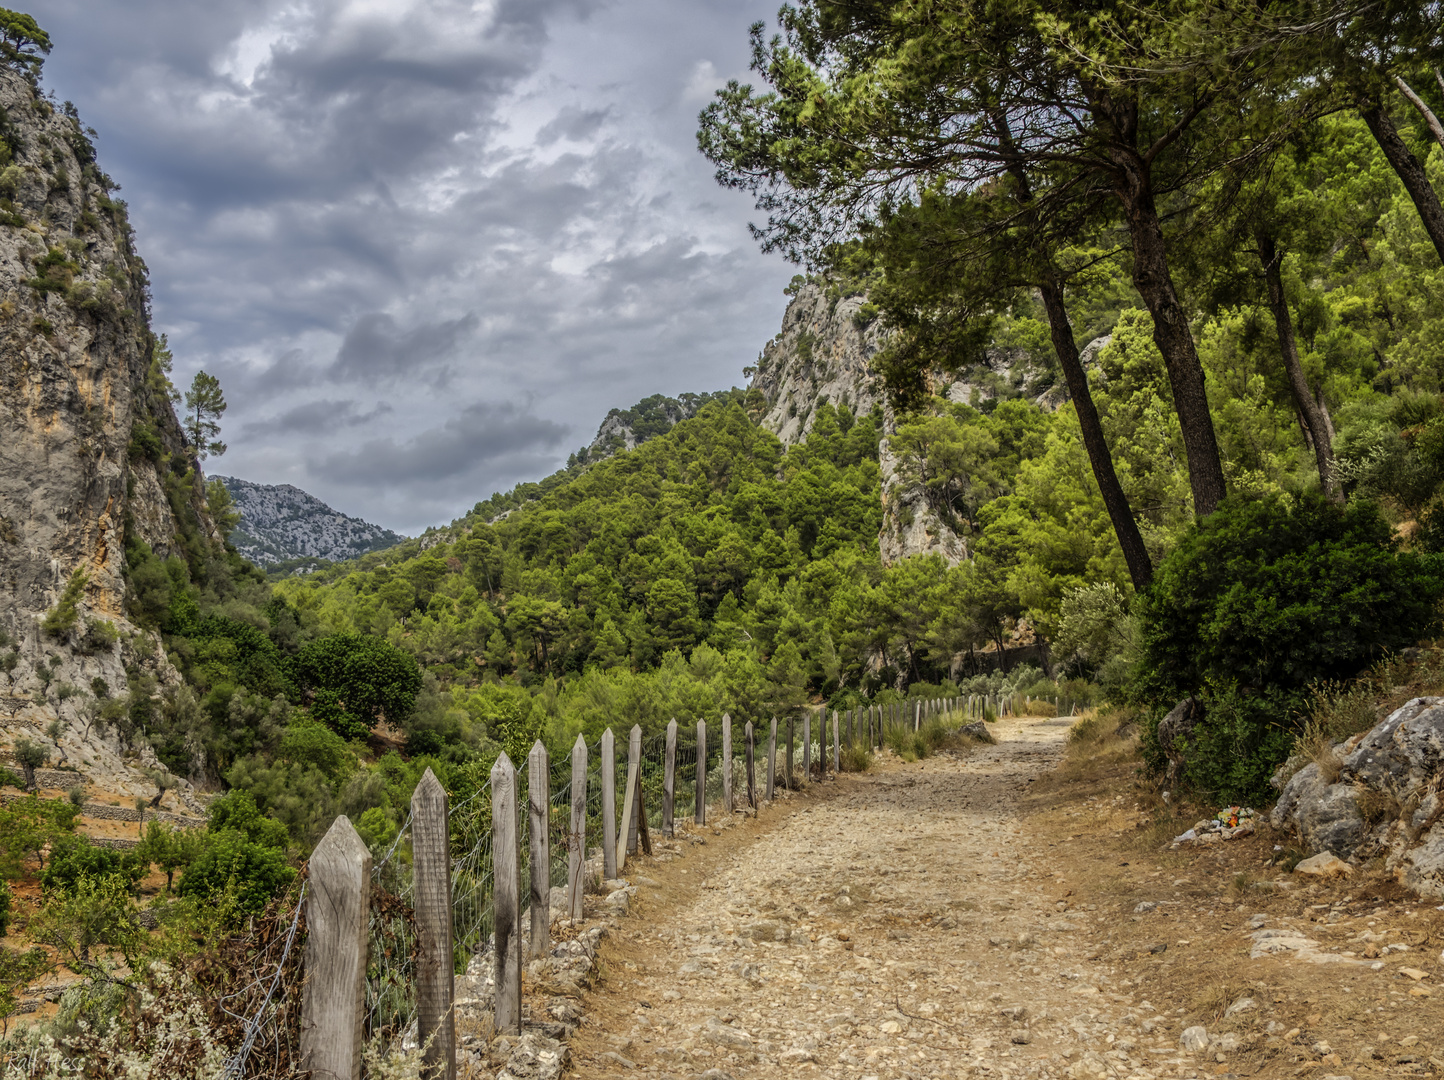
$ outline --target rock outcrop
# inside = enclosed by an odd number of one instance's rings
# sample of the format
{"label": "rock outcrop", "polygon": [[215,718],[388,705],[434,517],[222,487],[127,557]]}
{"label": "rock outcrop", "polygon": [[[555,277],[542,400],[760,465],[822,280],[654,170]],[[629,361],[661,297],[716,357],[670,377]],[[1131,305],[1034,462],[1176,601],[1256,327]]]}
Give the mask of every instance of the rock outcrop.
{"label": "rock outcrop", "polygon": [[225,476],[216,476],[230,495],[241,518],[230,539],[240,555],[261,567],[301,557],[340,562],[396,545],[406,539],[397,533],[337,511],[308,493],[291,485],[265,485]]}
{"label": "rock outcrop", "polygon": [[[0,713],[5,735],[43,731],[59,719],[67,752],[126,782],[115,741],[97,737],[80,712],[94,688],[115,695],[126,690],[129,672],[148,671],[162,685],[177,680],[155,636],[136,628],[126,617],[127,545],[147,544],[161,558],[221,542],[205,510],[202,481],[171,405],[166,354],[148,326],[146,267],[135,250],[123,203],[111,199],[112,184],[98,168],[90,141],[73,110],[56,108],[23,73],[0,63],[0,634],[8,657]],[[68,628],[46,634],[40,626],[72,581],[82,584]]]}
{"label": "rock outcrop", "polygon": [[766,406],[758,422],[788,446],[802,442],[811,429],[818,408],[827,404],[847,407],[856,415],[866,415],[876,407],[887,408],[883,386],[869,362],[886,343],[886,335],[877,319],[864,325],[860,317],[866,302],[863,296],[831,298],[825,284],[810,282],[800,286],[785,312],[781,331],[761,352],[751,387],[761,393]]}
{"label": "rock outcrop", "polygon": [[886,345],[887,335],[878,320],[865,319],[865,296],[833,297],[824,283],[811,282],[801,285],[785,311],[781,332],[763,348],[750,389],[761,393],[763,409],[758,422],[788,446],[802,442],[810,432],[819,408],[828,405],[847,408],[855,415],[867,415],[877,408],[883,412],[883,433],[879,453],[884,518],[879,540],[882,560],[888,565],[912,555],[936,553],[953,566],[969,555],[965,544],[933,509],[922,486],[892,451],[889,437],[895,433],[894,418],[881,379],[871,366],[872,358]]}
{"label": "rock outcrop", "polygon": [[1333,761],[1310,762],[1294,774],[1285,785],[1271,817],[1274,827],[1291,829],[1309,851],[1332,854],[1355,865],[1378,857],[1402,884],[1425,897],[1444,898],[1444,829],[1434,830],[1444,810],[1439,789],[1444,773],[1444,697],[1413,698],[1375,727],[1333,747]]}
{"label": "rock outcrop", "polygon": [[587,461],[597,461],[621,450],[631,450],[655,436],[664,433],[676,424],[693,417],[709,402],[726,399],[737,390],[712,393],[685,393],[674,399],[658,394],[644,399],[628,409],[613,408],[603,420],[592,443],[577,455]]}

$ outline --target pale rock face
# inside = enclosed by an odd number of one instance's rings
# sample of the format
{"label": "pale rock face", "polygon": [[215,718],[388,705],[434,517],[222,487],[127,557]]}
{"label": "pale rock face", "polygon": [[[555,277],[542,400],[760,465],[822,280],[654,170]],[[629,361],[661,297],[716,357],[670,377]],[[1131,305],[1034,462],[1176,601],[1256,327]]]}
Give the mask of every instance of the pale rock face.
{"label": "pale rock face", "polygon": [[[150,426],[152,444],[182,459],[185,439],[162,387],[147,385],[151,351],[144,266],[133,249],[123,214],[112,210],[78,123],[37,95],[23,76],[0,65],[0,104],[13,135],[11,165],[0,170],[0,197],[12,200],[0,222],[0,629],[13,640],[20,659],[0,692],[0,741],[34,735],[59,718],[63,731],[60,751],[76,764],[90,756],[96,770],[137,786],[136,795],[154,793],[122,765],[118,743],[85,734],[79,695],[62,704],[53,692],[40,701],[39,664],[53,670],[53,687],[67,682],[86,692],[95,678],[103,678],[114,695],[126,692],[126,662],[151,670],[163,685],[178,679],[154,637],[138,630],[125,619],[125,534],[128,527],[163,556],[176,551],[176,523],[155,463],[128,451],[135,423]],[[122,633],[121,644],[90,654],[41,633],[39,623],[78,568],[88,572],[79,628],[92,619],[108,620]],[[202,533],[219,540],[205,512],[199,473],[186,484],[179,473],[171,482],[193,508]],[[27,283],[46,280],[45,290]]]}
{"label": "pale rock face", "polygon": [[781,333],[764,347],[751,388],[761,391],[768,407],[759,424],[775,434],[787,447],[801,442],[810,431],[817,407],[824,402],[849,408],[855,415],[864,415],[886,402],[881,379],[871,371],[870,360],[886,342],[886,335],[876,320],[861,330],[853,320],[867,300],[859,296],[830,301],[823,285],[810,283],[802,286],[785,311]]}
{"label": "pale rock face", "polygon": [[233,500],[241,518],[231,540],[241,555],[261,567],[294,558],[308,557],[338,561],[354,558],[396,545],[406,538],[389,530],[342,513],[293,485],[264,485],[226,476],[217,476]]}
{"label": "pale rock face", "polygon": [[762,393],[766,410],[758,422],[788,446],[802,442],[811,430],[819,405],[847,406],[856,415],[866,415],[879,406],[884,412],[884,437],[879,449],[884,519],[879,539],[882,561],[889,565],[913,555],[937,553],[951,566],[968,557],[967,545],[945,524],[929,504],[925,492],[891,450],[887,436],[895,432],[894,420],[880,377],[871,369],[871,359],[886,343],[886,333],[876,320],[862,328],[853,320],[867,300],[860,296],[830,300],[823,284],[803,284],[785,311],[781,333],[764,347],[751,388]]}

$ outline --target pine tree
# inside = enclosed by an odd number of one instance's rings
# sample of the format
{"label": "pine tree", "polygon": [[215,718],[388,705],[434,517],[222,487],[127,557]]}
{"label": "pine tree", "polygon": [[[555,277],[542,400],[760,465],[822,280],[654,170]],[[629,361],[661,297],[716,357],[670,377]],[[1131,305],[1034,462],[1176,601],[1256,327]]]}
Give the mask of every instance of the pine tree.
{"label": "pine tree", "polygon": [[199,459],[204,460],[208,455],[221,456],[226,450],[226,445],[217,439],[220,432],[219,418],[226,411],[227,405],[217,378],[199,370],[185,396],[185,403],[187,411],[186,430]]}

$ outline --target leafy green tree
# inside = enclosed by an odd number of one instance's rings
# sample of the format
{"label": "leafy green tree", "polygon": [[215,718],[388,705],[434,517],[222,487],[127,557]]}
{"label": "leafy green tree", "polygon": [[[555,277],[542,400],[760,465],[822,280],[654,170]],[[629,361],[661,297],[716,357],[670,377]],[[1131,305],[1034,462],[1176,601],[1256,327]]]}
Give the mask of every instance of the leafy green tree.
{"label": "leafy green tree", "polygon": [[198,371],[185,395],[186,420],[185,427],[188,438],[199,459],[225,454],[226,445],[218,439],[220,428],[219,420],[226,410],[227,405],[218,379],[202,371]]}
{"label": "leafy green tree", "polygon": [[288,841],[288,833],[284,824],[263,814],[252,794],[245,790],[233,790],[222,797],[212,802],[208,812],[208,831],[214,835],[227,830],[242,833],[247,839],[260,845],[284,850]]}
{"label": "leafy green tree", "polygon": [[223,482],[217,479],[212,479],[206,483],[206,504],[212,520],[224,538],[228,540],[231,534],[239,523],[241,515]]}
{"label": "leafy green tree", "polygon": [[[337,720],[337,732],[344,737],[364,736],[384,716],[389,723],[402,727],[409,718],[421,686],[420,667],[411,655],[380,639],[354,634],[335,634],[315,639],[303,647],[294,659],[292,667],[294,678],[302,689],[314,695],[335,695],[332,700],[344,704],[344,716],[355,720]],[[327,719],[336,720],[334,712]]]}
{"label": "leafy green tree", "polygon": [[7,62],[25,72],[33,79],[38,77],[43,61],[41,57],[50,53],[52,45],[49,35],[39,27],[32,16],[0,7],[0,52]]}
{"label": "leafy green tree", "polygon": [[92,959],[92,951],[97,945],[109,946],[132,969],[146,938],[146,932],[140,923],[130,884],[124,876],[95,876],[82,875],[70,886],[49,891],[40,909],[27,925],[26,931],[31,940],[53,949],[71,969],[82,974],[104,974],[109,964]]}
{"label": "leafy green tree", "polygon": [[51,846],[48,864],[39,877],[45,890],[74,890],[83,878],[99,880],[113,877],[127,882],[133,890],[148,868],[148,862],[136,851],[120,851],[95,845],[85,838],[74,834],[56,837]]}
{"label": "leafy green tree", "polygon": [[46,765],[50,759],[50,751],[42,743],[22,737],[15,741],[13,751],[16,761],[21,767],[24,773],[26,791],[36,790],[36,770]]}
{"label": "leafy green tree", "polygon": [[233,900],[238,914],[255,915],[294,881],[297,872],[287,863],[284,851],[252,841],[242,832],[230,828],[217,832],[208,832],[193,861],[184,869],[178,890],[180,895],[214,903],[223,899]]}
{"label": "leafy green tree", "polygon": [[[1439,600],[1444,596],[1444,571],[1436,558],[1403,551],[1375,503],[1355,499],[1346,508],[1309,494],[1227,503],[1222,512],[1191,529],[1175,552],[1161,565],[1152,588],[1140,598],[1141,659],[1129,694],[1152,710],[1154,721],[1183,696],[1199,696],[1206,709],[1205,722],[1193,733],[1185,775],[1195,785],[1228,798],[1257,799],[1267,791],[1267,778],[1287,752],[1309,688],[1318,681],[1350,678],[1387,652],[1395,651],[1436,633],[1440,624]],[[1155,743],[1146,743],[1155,764],[1162,759]]]}

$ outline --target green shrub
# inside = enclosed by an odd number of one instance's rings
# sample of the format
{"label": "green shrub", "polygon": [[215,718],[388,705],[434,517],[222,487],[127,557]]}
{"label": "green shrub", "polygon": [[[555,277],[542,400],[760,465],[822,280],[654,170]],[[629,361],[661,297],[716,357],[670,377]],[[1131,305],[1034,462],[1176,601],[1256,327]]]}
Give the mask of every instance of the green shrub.
{"label": "green shrub", "polygon": [[144,875],[148,867],[144,859],[134,851],[125,852],[95,845],[83,837],[73,834],[60,837],[52,841],[48,864],[39,877],[44,890],[74,890],[82,878],[117,878],[125,881],[132,889]]}
{"label": "green shrub", "polygon": [[390,724],[401,727],[410,716],[421,688],[420,670],[415,658],[379,638],[353,634],[336,634],[314,640],[303,647],[293,663],[293,675],[297,683],[314,696],[312,713],[329,724],[344,738],[364,737],[383,716]]}
{"label": "green shrub", "polygon": [[248,840],[263,846],[284,850],[289,840],[288,831],[283,823],[262,814],[250,792],[241,790],[234,790],[211,804],[208,815],[208,827],[212,834],[228,831],[240,832]]}
{"label": "green shrub", "polygon": [[181,896],[213,901],[229,895],[234,898],[236,909],[242,914],[257,914],[295,879],[296,872],[287,862],[284,852],[278,848],[253,842],[242,832],[232,828],[206,835],[195,858],[184,870],[178,889]]}
{"label": "green shrub", "polygon": [[42,623],[42,628],[45,633],[53,637],[64,637],[76,624],[79,617],[78,606],[83,596],[88,577],[85,569],[79,568],[72,574],[55,607],[45,617]]}
{"label": "green shrub", "polygon": [[1248,502],[1232,500],[1190,530],[1176,551],[1159,568],[1153,584],[1140,601],[1142,656],[1128,693],[1151,717],[1144,727],[1144,750],[1152,767],[1164,764],[1155,736],[1158,719],[1184,696],[1195,695],[1205,704],[1205,718],[1188,741],[1186,781],[1229,800],[1262,800],[1268,796],[1267,778],[1286,755],[1302,719],[1309,686],[1317,681],[1350,678],[1385,653],[1405,647],[1438,631],[1444,580],[1439,559],[1402,551],[1377,506],[1362,499],[1342,508],[1313,494]]}

